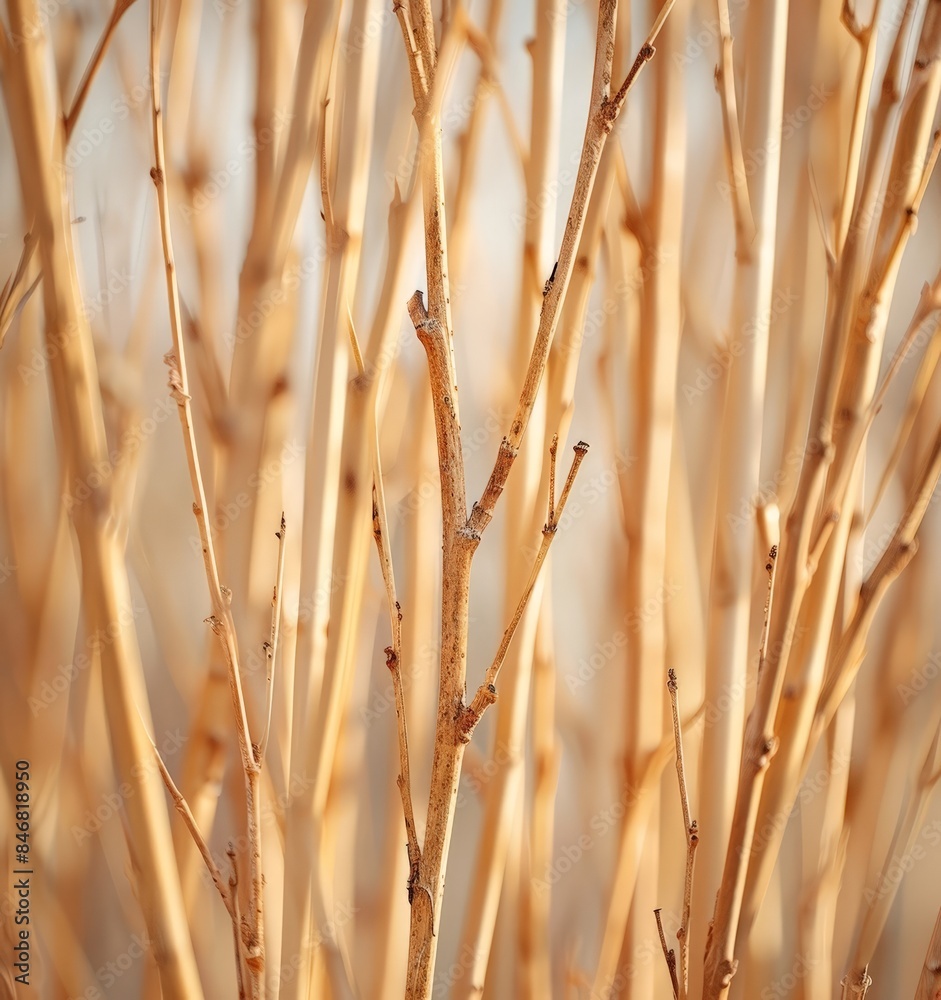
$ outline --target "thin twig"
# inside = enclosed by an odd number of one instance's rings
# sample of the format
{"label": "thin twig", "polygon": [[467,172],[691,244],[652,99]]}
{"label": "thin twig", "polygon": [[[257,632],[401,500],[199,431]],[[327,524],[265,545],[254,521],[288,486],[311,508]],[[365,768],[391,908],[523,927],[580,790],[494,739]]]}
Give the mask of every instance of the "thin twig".
{"label": "thin twig", "polygon": [[229,842],[226,853],[231,865],[231,873],[229,877],[229,886],[231,898],[233,902],[233,927],[236,958],[236,969],[239,1000],[246,1000],[244,963],[245,957],[242,936],[242,923],[238,895],[238,879],[237,858],[234,846]]}
{"label": "thin twig", "polygon": [[[2,347],[6,334],[15,318],[38,286],[42,276],[38,262],[35,268],[30,267],[37,244],[37,238],[34,225],[24,238],[22,251],[15,271],[6,281],[0,295],[0,347]],[[16,295],[20,288],[35,269],[35,275],[21,294]]]}
{"label": "thin twig", "polygon": [[681,723],[678,702],[678,688],[675,670],[670,667],[667,685],[670,694],[676,752],[676,765],[680,795],[683,813],[687,850],[684,886],[684,897],[681,924],[677,932],[680,953],[679,1000],[686,1000],[689,988],[689,931],[695,856],[699,840],[697,820],[691,820],[684,757]]}
{"label": "thin twig", "polygon": [[[374,406],[370,417],[372,424],[373,476],[372,504],[373,532],[379,555],[383,579],[386,588],[393,644],[385,649],[386,661],[392,680],[396,714],[400,771],[396,781],[401,797],[406,828],[409,865],[408,893],[410,904],[419,879],[421,854],[415,821],[411,785],[405,700],[401,669],[402,653],[402,614],[396,591],[383,482],[377,423]],[[360,378],[365,378],[365,368],[362,354],[351,316],[348,325],[354,358]]]}
{"label": "thin twig", "polygon": [[227,886],[224,878],[218,868],[188,804],[176,785],[155,743],[151,739],[154,755],[162,778],[176,809],[182,818],[197,848],[233,922],[237,926],[234,899]]}
{"label": "thin twig", "polygon": [[841,993],[841,1000],[864,1000],[873,981],[868,974],[868,966],[859,975],[852,978],[845,976],[841,981],[842,992]]}
{"label": "thin twig", "polygon": [[[31,225],[24,238],[24,246],[15,272],[7,280],[0,295],[0,347],[13,320],[32,295],[42,278],[42,272],[38,262],[35,268],[30,267],[36,245],[35,226]],[[69,111],[63,117],[64,142],[68,144],[94,78],[101,64],[115,30],[123,16],[136,0],[116,0],[107,24],[85,71]],[[22,294],[15,295],[25,280],[29,282]]]}
{"label": "thin twig", "polygon": [[918,543],[917,534],[941,475],[941,429],[939,429],[926,462],[905,511],[893,536],[876,565],[866,578],[860,590],[858,602],[850,620],[839,641],[832,668],[819,698],[814,725],[814,732],[805,755],[805,764],[818,739],[827,729],[836,710],[850,688],[861,666],[863,646],[876,611],[888,587],[916,554]]}
{"label": "thin twig", "polygon": [[267,748],[270,731],[273,701],[274,681],[280,632],[285,555],[286,529],[285,515],[282,511],[279,531],[275,533],[279,541],[278,560],[276,582],[273,590],[271,628],[270,640],[265,644],[266,662],[266,695],[265,726],[255,758],[259,768],[262,766]]}
{"label": "thin twig", "polygon": [[731,192],[736,235],[736,249],[739,260],[743,259],[755,235],[755,224],[750,202],[735,88],[733,50],[728,0],[717,0],[719,33],[720,59],[715,72],[716,85],[720,95],[727,167]]}
{"label": "thin twig", "polygon": [[532,593],[558,527],[580,465],[587,453],[589,446],[580,440],[573,448],[575,454],[553,518],[544,525],[542,541],[534,562],[527,585],[520,599],[515,612],[505,631],[497,652],[480,686],[470,704],[463,709],[459,729],[459,738],[466,743],[470,741],[472,734],[485,710],[497,700],[496,682],[508,650]]}
{"label": "thin twig", "polygon": [[573,196],[553,278],[548,283],[527,372],[510,429],[500,446],[495,464],[480,500],[474,504],[467,527],[479,536],[492,520],[494,509],[514,463],[537,396],[571,276],[591,193],[605,143],[616,122],[630,89],[642,69],[654,54],[653,44],[676,0],[668,0],[662,7],[623,84],[613,98],[609,94],[614,45],[616,0],[603,0],[600,10],[591,103],[582,154],[576,178]]}
{"label": "thin twig", "polygon": [[671,979],[674,999],[675,1000],[679,997],[679,989],[676,964],[676,959],[674,951],[668,947],[662,923],[661,912],[660,908],[655,908],[654,913],[658,930],[661,946]]}
{"label": "thin twig", "polygon": [[[411,911],[406,993],[407,1000],[427,1000],[431,993],[437,946],[436,928],[443,896],[443,866],[448,846],[466,734],[473,726],[473,711],[464,706],[470,575],[474,555],[515,460],[538,394],[574,261],[603,147],[634,79],[653,54],[652,44],[646,42],[616,100],[611,100],[610,83],[614,51],[616,0],[601,0],[590,106],[579,168],[555,277],[549,280],[542,301],[539,324],[515,417],[498,451],[493,472],[478,502],[468,518],[451,317],[440,120],[428,95],[440,89],[434,62],[435,52],[429,0],[409,0],[410,32],[403,11],[396,7],[409,55],[421,155],[428,309],[419,291],[408,302],[409,313],[428,360],[441,482],[443,575],[438,705],[427,827],[421,858],[420,885],[429,891],[415,896]],[[674,1],[667,0],[650,35],[655,38]],[[428,79],[423,82],[417,68],[416,52],[420,50]],[[486,687],[475,698],[491,704],[495,693]]]}
{"label": "thin twig", "polygon": [[[846,458],[840,463],[833,487],[827,491],[811,552],[811,564],[815,566],[833,530],[836,514],[843,506],[845,493],[849,486],[858,455],[864,443],[876,415],[882,407],[887,391],[900,367],[904,356],[900,348],[873,399],[859,419],[855,421],[846,439],[845,452]],[[941,153],[941,131],[937,131],[917,188],[911,202],[906,206],[887,258],[877,269],[876,284],[864,294],[857,323],[861,335],[871,340],[869,325],[884,311],[876,307],[886,299],[887,283],[895,277],[905,247],[917,224],[919,210],[931,176]],[[906,339],[913,338],[918,329],[910,327]],[[916,315],[924,308],[925,297],[923,293]]]}
{"label": "thin twig", "polygon": [[936,1000],[941,992],[941,910],[939,910],[933,932],[927,948],[927,952],[917,987],[914,1000]]}
{"label": "thin twig", "polygon": [[226,662],[235,711],[235,720],[245,781],[247,832],[250,873],[249,896],[249,929],[245,939],[252,1000],[259,1000],[264,991],[264,950],[263,883],[260,840],[261,835],[260,772],[250,735],[245,701],[242,688],[237,641],[231,609],[231,592],[221,584],[212,536],[206,516],[207,502],[195,437],[183,339],[180,300],[172,244],[160,81],[160,20],[157,0],[151,0],[150,37],[150,66],[152,82],[152,116],[155,165],[150,172],[157,193],[171,329],[174,349],[164,357],[170,369],[171,394],[177,403],[194,500],[193,509],[198,525],[213,611],[207,622],[219,638]]}
{"label": "thin twig", "polygon": [[555,487],[558,441],[558,434],[554,434],[549,452],[550,456],[549,486],[548,510],[547,515],[547,524],[555,523]]}
{"label": "thin twig", "polygon": [[171,236],[169,195],[166,180],[166,169],[161,101],[158,72],[160,63],[158,7],[156,0],[151,0],[151,70],[154,83],[152,94],[153,139],[156,164],[151,173],[158,197],[160,229],[162,237],[173,350],[164,357],[170,371],[171,393],[178,406],[194,499],[193,508],[200,534],[204,562],[213,608],[213,617],[207,621],[220,638],[227,663],[236,704],[236,721],[243,761],[246,766],[253,764],[247,717],[242,690],[234,626],[229,608],[230,597],[221,584],[211,531],[205,514],[208,504],[195,439],[183,336],[180,303]]}
{"label": "thin twig", "polygon": [[[66,137],[70,136],[80,115],[94,79],[101,65],[112,37],[123,16],[136,0],[115,0],[114,6],[93,54],[86,68],[69,109],[63,118]],[[155,78],[155,86],[159,84]]]}
{"label": "thin twig", "polygon": [[757,677],[758,693],[746,724],[742,762],[722,885],[716,903],[715,917],[706,946],[704,1000],[725,996],[738,966],[734,948],[747,873],[747,862],[754,836],[755,820],[759,807],[762,778],[777,750],[778,740],[773,731],[781,678],[774,669],[769,670],[769,639],[775,589],[778,549],[776,545],[770,549],[765,568],[768,574],[768,584]]}
{"label": "thin twig", "polygon": [[938,725],[924,759],[920,773],[909,796],[905,810],[899,818],[877,879],[866,893],[867,906],[863,912],[852,959],[849,964],[847,978],[851,984],[866,982],[868,967],[874,956],[897,894],[900,882],[896,876],[899,859],[911,858],[916,848],[916,842],[923,831],[923,823],[935,787],[941,775],[938,770],[939,749],[941,749],[941,725]]}
{"label": "thin twig", "polygon": [[[941,322],[935,317],[933,330],[910,391],[904,415],[896,432],[894,442],[874,493],[864,522],[867,529],[892,479],[929,386],[941,352],[938,345]],[[916,340],[928,319],[934,316],[941,307],[941,270],[932,283],[924,285],[914,314],[906,332],[901,340],[884,379],[879,395],[885,396],[889,381],[910,356]],[[873,399],[873,420],[882,407],[882,399]]]}
{"label": "thin twig", "polygon": [[423,56],[417,45],[409,11],[406,3],[396,1],[393,5],[393,11],[398,17],[403,36],[411,74],[414,94],[427,98],[429,91],[428,79]]}
{"label": "thin twig", "polygon": [[[8,118],[15,148],[25,217],[34,220],[38,258],[44,275],[42,333],[49,387],[48,403],[61,471],[76,482],[93,483],[92,474],[100,478],[92,492],[94,500],[71,509],[84,628],[89,635],[108,636],[95,650],[93,658],[102,683],[94,703],[103,707],[95,742],[102,750],[107,746],[124,804],[126,840],[135,868],[135,895],[150,938],[158,945],[152,951],[161,982],[155,991],[196,1000],[203,996],[177,871],[163,787],[150,762],[151,748],[140,718],[148,716],[147,693],[138,640],[137,614],[125,618],[123,610],[131,607],[131,590],[120,523],[105,470],[110,469],[110,452],[95,348],[87,305],[82,299],[64,179],[56,168],[61,159],[62,148],[43,36],[50,12],[41,13],[36,0],[11,0],[5,5],[11,36],[17,40],[17,51],[3,57],[2,83],[8,111],[17,106]],[[49,627],[56,632],[59,624],[49,619]],[[65,773],[81,773],[81,765]]]}

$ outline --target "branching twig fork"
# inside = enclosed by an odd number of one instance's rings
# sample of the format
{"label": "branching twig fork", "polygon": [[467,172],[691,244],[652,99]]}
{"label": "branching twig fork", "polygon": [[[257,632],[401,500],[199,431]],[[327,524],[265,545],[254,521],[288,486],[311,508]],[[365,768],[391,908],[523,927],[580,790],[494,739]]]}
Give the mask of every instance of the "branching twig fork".
{"label": "branching twig fork", "polygon": [[[470,570],[474,553],[515,461],[543,376],[605,140],[612,129],[629,90],[641,69],[654,55],[653,43],[675,0],[666,0],[626,79],[614,97],[610,93],[617,0],[601,0],[591,100],[586,133],[559,260],[546,285],[538,329],[516,415],[500,447],[491,477],[478,503],[468,517],[451,322],[440,122],[430,95],[437,89],[430,0],[410,0],[407,20],[402,6],[395,6],[403,31],[412,75],[415,115],[419,128],[423,197],[428,308],[418,291],[408,303],[409,313],[428,358],[441,480],[443,535],[443,571],[439,697],[426,838],[422,850],[419,884],[430,890],[413,898],[406,993],[409,1000],[425,1000],[430,995],[436,950],[435,925],[439,918],[449,840],[469,712],[464,703]],[[427,76],[424,85],[418,67],[419,51]]]}
{"label": "branching twig fork", "polygon": [[658,907],[654,912],[657,925],[659,938],[661,946],[671,979],[674,1000],[678,1000],[679,994],[679,988],[676,964],[676,957],[674,951],[668,947],[661,917],[661,911]]}
{"label": "branching twig fork", "polygon": [[537,396],[569,283],[595,177],[606,140],[615,124],[629,92],[639,73],[655,53],[654,44],[676,0],[668,0],[662,7],[625,80],[613,98],[609,95],[614,46],[614,30],[617,0],[601,0],[591,102],[584,143],[571,204],[555,270],[547,284],[534,345],[516,411],[508,433],[502,441],[494,467],[479,501],[474,504],[468,523],[469,530],[480,536],[492,519],[495,506],[502,492],[516,457]]}

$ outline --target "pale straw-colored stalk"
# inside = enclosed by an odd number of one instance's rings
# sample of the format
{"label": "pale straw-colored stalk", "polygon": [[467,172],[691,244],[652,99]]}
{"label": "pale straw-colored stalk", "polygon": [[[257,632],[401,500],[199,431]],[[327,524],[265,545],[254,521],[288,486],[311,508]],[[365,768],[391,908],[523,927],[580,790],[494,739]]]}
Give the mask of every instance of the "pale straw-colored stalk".
{"label": "pale straw-colored stalk", "polygon": [[[668,54],[681,49],[689,4],[679,2],[661,40],[668,57],[654,63],[650,143],[651,188],[644,215],[651,241],[645,253],[656,254],[660,265],[652,270],[645,283],[641,311],[642,336],[638,337],[635,364],[632,453],[638,457],[632,473],[632,501],[628,516],[629,553],[625,599],[627,612],[642,608],[665,585],[668,499],[675,410],[677,364],[681,329],[680,269],[686,160],[685,121],[685,72]],[[626,781],[633,789],[640,790],[650,758],[662,741],[665,673],[665,619],[662,608],[651,615],[643,615],[638,628],[629,630],[627,652],[629,666],[625,718]],[[645,863],[638,868],[623,949],[627,955],[640,954],[655,939],[650,915],[658,901],[659,835],[659,803],[655,801],[641,835]],[[626,985],[625,997],[637,998],[651,995],[657,970],[653,963],[642,963]],[[598,992],[608,988],[617,968],[602,966],[595,972],[594,989]],[[629,813],[624,825],[634,822]]]}
{"label": "pale straw-colored stalk", "polygon": [[[745,129],[734,116],[734,80],[723,80],[727,97],[723,102],[732,190],[738,193],[733,201],[736,263],[729,331],[729,344],[737,353],[727,377],[722,421],[718,441],[718,491],[715,520],[715,543],[709,592],[705,699],[716,705],[726,692],[737,693],[719,724],[710,728],[704,737],[701,774],[711,791],[702,798],[701,898],[707,907],[714,900],[733,814],[736,778],[740,768],[748,673],[752,667],[749,642],[756,530],[738,516],[742,500],[754,496],[759,486],[768,357],[775,269],[775,245],[781,153],[776,138],[782,128],[789,3],[779,1],[749,8],[747,26],[749,113]],[[742,145],[756,166],[752,177],[739,176]],[[731,37],[723,39],[723,79],[732,71]],[[766,156],[755,156],[756,150],[768,151]]]}
{"label": "pale straw-colored stalk", "polygon": [[[503,887],[507,850],[523,785],[523,757],[537,625],[545,576],[539,581],[520,623],[505,665],[507,679],[499,701],[493,745],[509,758],[486,788],[483,828],[469,903],[465,912],[460,951],[472,955],[451,991],[454,998],[478,997],[483,989]],[[554,201],[543,196],[554,182],[558,168],[566,17],[560,0],[541,0],[536,6],[535,36],[530,51],[533,63],[532,107],[525,194],[527,210],[512,369],[519,370],[528,358],[538,322],[546,278],[553,269]],[[558,430],[546,424],[546,406],[544,398],[531,417],[530,435],[520,450],[517,474],[506,490],[507,528],[510,537],[535,540],[546,516],[540,500],[545,455],[543,441]],[[506,551],[504,617],[509,616],[529,573],[528,559],[521,559],[519,549],[509,545]]]}
{"label": "pale straw-colored stalk", "polygon": [[[87,629],[110,629],[115,637],[100,650],[106,715],[117,774],[137,792],[127,799],[128,834],[143,874],[137,885],[142,912],[152,938],[160,945],[155,955],[165,991],[173,995],[198,998],[202,993],[189,936],[162,790],[157,775],[145,766],[149,756],[146,735],[138,715],[149,712],[136,630],[124,613],[132,601],[123,550],[108,528],[109,504],[107,492],[99,489],[96,502],[85,502],[76,509],[73,521],[81,559]],[[14,0],[8,5],[12,33],[22,39],[15,57],[4,55],[4,73],[15,76],[14,85],[23,101],[11,122],[24,201],[35,223],[42,274],[47,344],[54,348],[49,364],[60,446],[69,475],[85,481],[108,456],[94,350],[87,318],[82,306],[71,243],[71,224],[66,196],[55,167],[63,155],[63,137],[55,109],[49,106],[42,65],[43,37],[31,29],[41,22],[38,7],[30,0]]]}
{"label": "pale straw-colored stalk", "polygon": [[[335,195],[331,196],[333,147],[328,143],[330,116],[325,114],[321,173],[327,246],[321,334],[318,345],[306,477],[301,595],[315,592],[335,572],[344,583],[316,611],[299,644],[295,675],[293,741],[290,769],[315,778],[291,803],[287,830],[284,956],[299,965],[298,973],[281,989],[287,1000],[302,996],[309,988],[312,953],[307,943],[315,928],[332,927],[333,901],[332,859],[326,844],[326,806],[355,650],[350,615],[361,601],[368,547],[369,461],[361,420],[344,427],[350,369],[349,326],[361,254],[379,56],[378,39],[354,48],[342,71],[348,113],[339,118]],[[342,944],[332,932],[326,934],[325,949],[334,993],[353,976]],[[375,0],[359,0],[354,6],[351,30],[364,32],[379,8]],[[345,475],[354,491],[341,488]],[[348,494],[351,502],[340,505],[340,496]]]}

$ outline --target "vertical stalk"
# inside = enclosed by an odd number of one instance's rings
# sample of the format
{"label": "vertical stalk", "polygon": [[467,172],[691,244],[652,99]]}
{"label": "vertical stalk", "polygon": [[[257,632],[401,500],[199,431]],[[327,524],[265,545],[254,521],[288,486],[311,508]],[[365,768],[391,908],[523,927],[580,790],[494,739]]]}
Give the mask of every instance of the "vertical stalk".
{"label": "vertical stalk", "polygon": [[[466,910],[459,954],[471,955],[453,989],[454,998],[477,997],[485,979],[503,889],[509,842],[522,789],[524,748],[536,630],[546,576],[542,576],[520,622],[504,668],[506,680],[497,710],[495,745],[508,759],[487,787],[484,822],[470,900]],[[562,0],[539,0],[536,6],[535,38],[531,49],[533,64],[533,92],[529,154],[526,173],[526,205],[540,208],[526,213],[520,296],[513,369],[518,371],[529,358],[538,323],[546,277],[553,268],[554,201],[545,197],[557,174],[558,166],[566,17]],[[540,499],[544,494],[545,441],[559,428],[547,426],[545,396],[534,410],[529,436],[521,448],[518,463],[522,467],[507,490],[507,537],[535,541],[546,518]],[[506,548],[504,619],[510,617],[531,569],[516,546]]]}
{"label": "vertical stalk", "polygon": [[[440,118],[429,98],[434,81],[427,78],[436,63],[436,53],[427,48],[427,31],[416,36],[409,13],[402,4],[396,8],[409,58],[422,153],[428,310],[419,291],[409,301],[409,314],[428,357],[441,479],[443,533],[442,640],[438,708],[426,834],[417,874],[411,879],[412,902],[406,1000],[427,1000],[431,990],[445,869],[465,739],[469,737],[480,711],[463,705],[471,559],[505,485],[533,411],[573,265],[603,147],[635,79],[654,53],[653,44],[672,8],[672,0],[661,9],[625,81],[613,96],[611,90],[616,0],[603,0],[600,11],[591,101],[584,144],[571,206],[556,267],[546,282],[538,327],[514,421],[502,442],[489,481],[468,519],[453,362],[453,343],[450,319],[442,171]],[[421,22],[431,23],[428,0],[413,0]]]}
{"label": "vertical stalk", "polygon": [[[736,225],[736,268],[729,338],[741,351],[729,370],[719,439],[715,536],[708,614],[705,699],[709,704],[730,703],[718,724],[709,728],[704,736],[701,767],[703,781],[711,792],[702,796],[699,914],[714,901],[731,824],[744,729],[755,552],[755,523],[742,524],[737,514],[744,499],[754,496],[759,487],[769,337],[771,324],[780,161],[779,137],[782,128],[788,12],[788,0],[778,0],[749,8],[747,33],[749,114],[741,142],[747,152],[768,151],[768,156],[750,156],[756,167],[751,178],[742,177],[752,225]],[[739,122],[730,123],[737,133]]]}
{"label": "vertical stalk", "polygon": [[[677,363],[681,328],[680,270],[686,146],[685,75],[675,62],[666,57],[655,64],[651,154],[652,186],[646,216],[651,241],[645,252],[656,254],[661,264],[649,274],[643,294],[635,383],[636,401],[633,452],[637,457],[628,532],[630,552],[627,568],[627,613],[643,608],[665,586],[669,487],[675,412]],[[643,771],[662,739],[665,665],[665,621],[662,606],[628,633],[628,671],[626,721],[626,780],[631,789],[641,789]],[[658,805],[653,801],[643,836],[644,863],[638,869],[630,916],[623,947],[628,957],[647,952],[653,927],[650,915],[657,904],[659,856],[658,843]],[[654,992],[655,963],[638,964],[637,974],[629,978],[624,995],[630,998],[650,997]],[[688,6],[684,2],[666,30],[665,48],[671,53],[682,50]]]}
{"label": "vertical stalk", "polygon": [[[114,635],[100,650],[106,716],[118,780],[133,790],[126,797],[129,846],[139,866],[136,889],[165,993],[174,997],[199,998],[202,993],[189,935],[161,782],[150,765],[150,747],[144,728],[150,719],[136,630],[126,615],[132,599],[122,546],[110,523],[111,501],[106,484],[73,510],[73,523],[80,553],[87,633]],[[93,482],[93,472],[109,462],[94,346],[80,295],[67,197],[56,168],[62,161],[62,127],[57,113],[48,104],[42,35],[33,29],[44,21],[34,0],[12,0],[8,5],[12,34],[22,40],[15,55],[6,52],[3,71],[14,76],[25,103],[13,121],[13,137],[24,201],[34,222],[42,271],[46,334],[58,439],[70,480]]]}
{"label": "vertical stalk", "polygon": [[[359,271],[374,123],[379,54],[377,37],[366,44],[354,46],[341,74],[346,112],[339,121],[336,196],[332,199],[328,119],[325,112],[321,173],[328,258],[308,455],[303,532],[306,558],[302,564],[301,595],[317,592],[328,579],[342,581],[325,602],[299,643],[295,677],[292,770],[314,778],[289,806],[286,841],[285,956],[301,965],[283,991],[286,1000],[305,995],[309,988],[311,952],[306,943],[314,932],[326,937],[328,967],[335,993],[349,977],[348,964],[336,938],[322,929],[334,926],[333,865],[329,847],[327,801],[349,694],[355,648],[355,616],[361,604],[369,550],[370,450],[367,436],[377,383],[349,378],[349,326]],[[379,9],[378,0],[355,0],[349,37],[365,39]],[[320,623],[329,614],[330,629]]]}

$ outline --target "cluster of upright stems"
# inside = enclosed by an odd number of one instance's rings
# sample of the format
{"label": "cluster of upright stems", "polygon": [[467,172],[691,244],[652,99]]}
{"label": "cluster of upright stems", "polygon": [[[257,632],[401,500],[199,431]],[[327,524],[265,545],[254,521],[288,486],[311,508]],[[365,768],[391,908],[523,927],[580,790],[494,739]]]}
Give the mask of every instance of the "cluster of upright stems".
{"label": "cluster of upright stems", "polygon": [[[747,44],[762,57],[748,78],[748,117],[740,121],[728,0],[716,0],[720,59],[716,70],[736,253],[731,327],[753,330],[727,377],[717,460],[715,537],[705,644],[705,704],[756,681],[748,718],[743,702],[704,737],[700,771],[718,787],[692,817],[677,672],[666,671],[663,617],[634,631],[628,641],[627,777],[634,796],[622,826],[591,996],[614,995],[622,954],[638,936],[637,910],[656,890],[657,850],[639,865],[662,769],[675,753],[685,845],[677,952],[669,944],[659,908],[654,915],[674,1000],[727,998],[775,870],[788,817],[818,749],[832,762],[849,753],[853,734],[851,698],[877,608],[918,549],[918,533],[941,475],[941,434],[924,405],[941,348],[934,342],[921,361],[874,503],[861,503],[867,436],[913,342],[941,306],[941,272],[925,285],[900,347],[880,379],[888,316],[901,264],[941,149],[935,125],[941,92],[941,0],[908,0],[897,25],[886,24],[879,1],[868,25],[845,3],[842,20],[860,55],[842,184],[832,219],[817,205],[828,270],[826,311],[808,415],[795,402],[788,416],[800,455],[799,473],[785,511],[766,503],[756,509],[759,543],[721,516],[754,491],[760,477],[780,181],[779,154],[746,165],[746,150],[779,148],[790,25],[788,0],[750,6]],[[290,341],[283,314],[256,318],[283,281],[304,191],[318,154],[329,273],[317,367],[302,529],[301,592],[314,592],[342,550],[358,567],[340,599],[315,606],[297,647],[300,664],[331,663],[319,687],[300,669],[294,674],[290,757],[311,780],[285,807],[285,872],[282,953],[307,956],[280,995],[297,1000],[313,976],[307,944],[328,921],[332,893],[322,870],[327,816],[366,571],[356,560],[373,530],[387,599],[392,640],[385,650],[397,721],[398,785],[406,834],[409,922],[405,1000],[431,1000],[451,836],[465,751],[486,711],[503,695],[499,681],[515,640],[541,611],[542,573],[588,446],[579,440],[560,491],[556,487],[557,452],[569,429],[580,340],[568,338],[555,369],[549,363],[565,310],[584,318],[607,202],[619,166],[608,144],[631,90],[680,0],[664,0],[633,61],[624,61],[617,0],[600,0],[588,118],[563,236],[550,269],[538,274],[554,227],[547,211],[526,219],[522,331],[527,351],[518,400],[479,498],[468,504],[452,317],[448,214],[466,211],[466,187],[446,206],[441,108],[459,29],[481,55],[482,77],[493,72],[493,54],[460,5],[446,3],[440,31],[429,0],[394,0],[413,90],[427,283],[405,303],[390,300],[398,278],[384,281],[378,316],[407,312],[426,356],[440,482],[442,531],[439,687],[423,837],[415,819],[406,715],[404,617],[417,612],[397,591],[376,417],[393,322],[381,318],[362,345],[349,314],[362,238],[372,128],[359,120],[376,82],[374,63],[354,51],[348,72],[347,117],[338,128],[345,170],[332,190],[327,147],[331,50],[342,4],[308,4],[300,46],[290,126],[280,155],[259,144],[256,200],[239,292],[232,374],[222,410],[231,419],[219,477],[222,496],[237,493],[269,448],[262,421],[240,420],[233,399],[254,413],[277,395]],[[144,911],[166,996],[201,997],[184,898],[193,872],[184,862],[178,879],[159,779],[143,764],[152,758],[231,920],[239,997],[262,1000],[268,993],[262,807],[281,629],[287,525],[281,514],[270,612],[250,603],[255,497],[240,526],[223,542],[214,535],[194,424],[188,358],[209,364],[182,306],[173,249],[163,96],[155,84],[151,109],[154,183],[170,322],[169,391],[178,412],[211,607],[206,623],[217,640],[197,714],[198,769],[178,788],[151,740],[137,635],[127,626],[101,652],[105,708],[118,778],[135,788],[126,807]],[[0,24],[3,82],[30,227],[18,269],[0,295],[0,343],[40,279],[60,447],[69,479],[88,482],[109,456],[89,322],[79,293],[66,188],[56,171],[114,31],[134,0],[119,0],[62,121],[51,109],[34,28],[42,20],[36,0],[9,0],[10,36]],[[638,471],[627,590],[637,606],[663,582],[680,315],[678,266],[666,253],[645,286],[638,349]],[[514,469],[529,462],[524,445],[539,455],[512,513],[522,531],[541,524],[541,541],[529,565],[507,574],[514,590],[505,630],[483,678],[467,678],[471,565]],[[88,630],[109,628],[129,599],[121,507],[108,487],[72,514],[80,552]],[[659,77],[653,129],[652,211],[637,226],[647,244],[679,248],[683,206],[671,189],[682,144],[682,77]],[[558,136],[538,114],[560,75],[559,2],[539,3],[528,189],[539,195]],[[234,709],[247,850],[229,849],[224,872],[206,844],[216,806],[205,793],[225,769],[215,734]],[[904,511],[870,571],[856,564],[859,539],[910,442],[921,441],[920,464],[907,478]],[[859,918],[842,984],[844,1000],[861,1000],[898,885],[886,881]],[[840,839],[843,807],[828,813],[807,947],[823,934],[845,860]],[[887,858],[909,851],[941,772],[941,724],[933,732]],[[259,0],[257,122],[273,121],[279,106],[273,80],[279,38],[267,0]],[[550,854],[554,787],[538,778],[533,807],[533,869]],[[492,938],[500,880],[483,879],[468,910],[469,933]],[[259,698],[247,690],[243,620],[267,630]],[[753,670],[748,648],[755,564],[768,572],[758,664]],[[915,998],[939,995],[940,915]],[[150,0],[150,81],[161,81],[161,4]],[[349,979],[343,950],[329,934],[322,947],[327,978]],[[465,991],[482,990],[489,952],[484,947],[463,972]],[[537,776],[551,771],[552,741],[536,719]],[[661,704],[666,683],[673,731],[665,740],[650,705]],[[486,819],[488,831],[505,828],[509,784]],[[548,941],[548,902],[530,901],[529,919]],[[493,837],[481,868],[498,872],[507,838]],[[348,506],[339,504],[342,468],[349,482],[370,484]],[[396,185],[389,232],[404,233],[404,206]],[[890,49],[881,80],[876,79],[876,45],[884,37]],[[550,991],[547,955],[531,975]],[[368,28],[369,4],[356,3],[352,21]],[[529,688],[513,682],[507,699],[526,701]]]}

